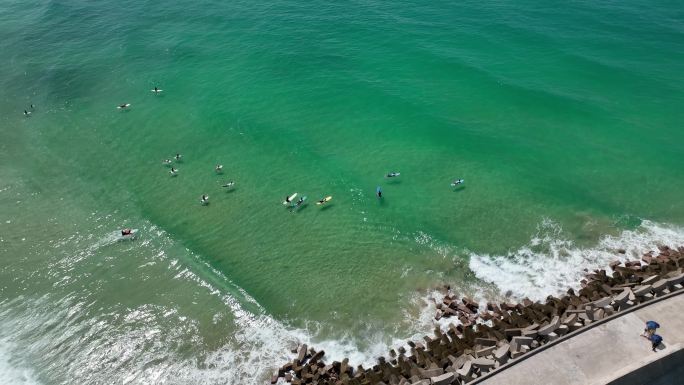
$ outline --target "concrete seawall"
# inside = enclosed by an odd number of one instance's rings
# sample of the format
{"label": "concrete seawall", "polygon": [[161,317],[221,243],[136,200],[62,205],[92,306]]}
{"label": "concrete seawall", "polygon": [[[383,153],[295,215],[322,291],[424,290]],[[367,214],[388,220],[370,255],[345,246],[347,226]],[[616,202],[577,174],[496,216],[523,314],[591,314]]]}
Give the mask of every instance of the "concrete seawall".
{"label": "concrete seawall", "polygon": [[[479,381],[481,385],[554,384],[608,384],[615,385],[684,383],[684,295],[678,294],[619,316],[556,344],[515,364]],[[658,352],[652,352],[650,342],[639,336],[647,320],[656,320],[661,326],[658,332],[664,339],[664,344]]]}

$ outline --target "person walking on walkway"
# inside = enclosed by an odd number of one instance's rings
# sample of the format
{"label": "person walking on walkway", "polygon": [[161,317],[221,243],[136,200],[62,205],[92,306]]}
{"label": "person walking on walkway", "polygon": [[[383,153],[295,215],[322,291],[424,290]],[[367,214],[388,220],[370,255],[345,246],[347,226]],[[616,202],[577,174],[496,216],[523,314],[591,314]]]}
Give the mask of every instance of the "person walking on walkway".
{"label": "person walking on walkway", "polygon": [[644,334],[643,334],[646,338],[650,338],[650,336],[654,335],[657,328],[661,327],[660,326],[657,322],[653,321],[647,321],[646,323],[646,327],[644,330]]}

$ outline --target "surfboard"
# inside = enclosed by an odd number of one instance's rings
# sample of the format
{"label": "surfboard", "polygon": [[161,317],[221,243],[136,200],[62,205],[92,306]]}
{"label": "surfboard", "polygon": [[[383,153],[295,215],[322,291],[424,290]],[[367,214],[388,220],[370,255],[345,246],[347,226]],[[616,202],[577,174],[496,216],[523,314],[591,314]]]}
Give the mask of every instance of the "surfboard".
{"label": "surfboard", "polygon": [[401,175],[402,174],[398,172],[396,173],[390,173],[386,174],[386,177],[389,178],[393,177],[397,177]]}
{"label": "surfboard", "polygon": [[288,199],[283,201],[283,205],[288,205],[290,203],[297,197],[298,193],[293,193],[292,195],[287,198]]}
{"label": "surfboard", "polygon": [[118,106],[117,105],[117,109],[122,109],[127,108],[131,105],[130,103],[126,103],[126,104]]}
{"label": "surfboard", "polygon": [[464,179],[460,179],[458,180],[457,180],[451,183],[451,186],[454,187],[464,183]]}
{"label": "surfboard", "polygon": [[163,91],[162,89],[156,89],[158,90],[153,89],[149,90],[154,93],[159,93]]}
{"label": "surfboard", "polygon": [[222,187],[227,188],[232,188],[235,184],[235,182],[229,182],[229,183],[222,185]]}
{"label": "surfboard", "polygon": [[126,235],[121,235],[121,231],[118,232],[120,239],[120,240],[133,239],[137,234],[139,230],[137,229],[131,229],[131,233]]}
{"label": "surfboard", "polygon": [[326,196],[326,197],[316,203],[318,205],[322,205],[328,202],[332,199],[332,196]]}
{"label": "surfboard", "polygon": [[304,205],[305,201],[307,200],[307,196],[303,196],[302,198],[301,196],[301,202],[292,202],[292,210],[297,210]]}

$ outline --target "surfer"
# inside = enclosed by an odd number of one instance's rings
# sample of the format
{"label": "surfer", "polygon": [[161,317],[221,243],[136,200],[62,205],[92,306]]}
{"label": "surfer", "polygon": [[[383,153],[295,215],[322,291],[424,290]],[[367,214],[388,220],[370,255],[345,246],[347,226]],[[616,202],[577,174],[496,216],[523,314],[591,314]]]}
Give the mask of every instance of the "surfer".
{"label": "surfer", "polygon": [[305,200],[305,197],[300,197],[300,199],[296,202],[296,206],[298,207],[302,205]]}
{"label": "surfer", "polygon": [[291,201],[291,200],[290,196],[286,196],[284,202],[285,203],[290,203]]}
{"label": "surfer", "polygon": [[175,160],[177,161],[181,161],[182,157],[182,155],[178,153],[175,156]]}
{"label": "surfer", "polygon": [[166,166],[173,164],[171,163],[173,162],[169,159],[166,159],[162,161],[162,164]]}
{"label": "surfer", "polygon": [[32,103],[30,106],[31,111],[32,110],[36,109],[35,108],[35,107]]}
{"label": "surfer", "polygon": [[132,229],[128,228],[124,229],[121,230],[121,235],[124,236],[132,235]]}
{"label": "surfer", "polygon": [[233,181],[229,181],[229,182],[221,186],[225,188],[230,188],[234,186],[235,182]]}
{"label": "surfer", "polygon": [[222,173],[222,171],[223,165],[217,164],[215,167],[216,174],[217,173]]}
{"label": "surfer", "polygon": [[125,103],[120,105],[116,108],[121,109],[127,109],[130,105],[129,103]]}
{"label": "surfer", "polygon": [[162,90],[155,86],[153,90],[151,90],[153,93],[158,94],[161,92],[162,92]]}
{"label": "surfer", "polygon": [[455,187],[456,186],[460,185],[460,184],[464,183],[464,179],[456,179],[458,180],[454,180],[451,185]]}
{"label": "surfer", "polygon": [[171,176],[176,176],[178,171],[178,169],[176,169],[173,167],[172,166],[170,171],[171,172],[169,172]]}
{"label": "surfer", "polygon": [[325,204],[332,199],[331,195],[330,197],[325,197],[321,199],[317,202],[318,205],[322,205]]}
{"label": "surfer", "polygon": [[380,186],[379,185],[376,189],[376,195],[378,198],[382,198],[382,190]]}
{"label": "surfer", "polygon": [[204,194],[201,197],[201,198],[200,202],[204,205],[208,204],[209,200],[209,196],[208,196]]}
{"label": "surfer", "polygon": [[398,172],[391,172],[386,174],[386,178],[398,177],[401,174]]}
{"label": "surfer", "polygon": [[26,110],[24,110],[24,113],[25,117],[31,116],[29,115],[32,113]]}

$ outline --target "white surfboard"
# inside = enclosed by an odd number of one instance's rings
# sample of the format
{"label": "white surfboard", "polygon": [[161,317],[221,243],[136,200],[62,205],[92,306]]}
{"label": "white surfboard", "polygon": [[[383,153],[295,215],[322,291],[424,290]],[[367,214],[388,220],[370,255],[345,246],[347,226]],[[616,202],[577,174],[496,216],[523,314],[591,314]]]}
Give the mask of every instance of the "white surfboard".
{"label": "white surfboard", "polygon": [[150,91],[156,94],[160,93],[164,90],[160,89],[151,89]]}
{"label": "white surfboard", "polygon": [[307,196],[303,196],[300,200],[296,202],[292,202],[291,205],[292,209],[291,210],[295,211],[297,210],[304,205],[307,199]]}
{"label": "white surfboard", "polygon": [[283,201],[283,205],[287,205],[291,203],[297,197],[298,193],[293,193],[292,195],[287,198],[287,200]]}
{"label": "white surfboard", "polygon": [[131,104],[129,103],[128,103],[121,105],[117,106],[117,109],[123,109],[128,108]]}
{"label": "white surfboard", "polygon": [[327,196],[321,200],[315,203],[318,205],[322,205],[332,200],[332,196]]}
{"label": "white surfboard", "polygon": [[454,187],[455,187],[464,183],[464,179],[461,179],[457,180],[451,183],[451,186]]}

